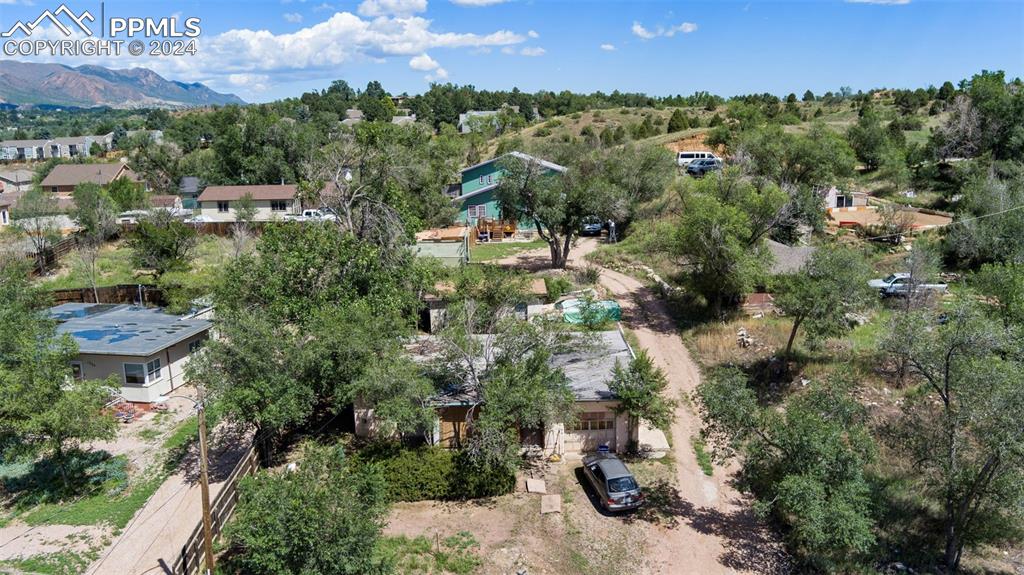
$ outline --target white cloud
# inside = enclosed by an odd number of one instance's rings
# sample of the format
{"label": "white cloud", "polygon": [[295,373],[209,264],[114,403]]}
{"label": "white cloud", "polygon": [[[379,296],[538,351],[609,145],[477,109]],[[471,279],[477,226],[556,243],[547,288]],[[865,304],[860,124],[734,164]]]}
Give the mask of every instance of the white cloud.
{"label": "white cloud", "polygon": [[424,53],[412,58],[409,62],[410,67],[415,70],[426,71],[434,70],[439,67],[438,62],[425,53]]}
{"label": "white cloud", "polygon": [[294,23],[301,23],[304,17],[299,13],[286,13],[282,16],[287,22]]}
{"label": "white cloud", "polygon": [[470,54],[477,55],[484,55],[492,53],[492,48],[484,46],[476,48],[470,50]]}
{"label": "white cloud", "polygon": [[521,55],[531,57],[538,57],[543,55],[547,52],[544,48],[540,47],[524,47],[520,52]]}
{"label": "white cloud", "polygon": [[369,17],[374,17],[391,15],[398,16],[406,16],[426,11],[427,7],[427,0],[365,0],[357,7],[357,12],[361,15]]}
{"label": "white cloud", "polygon": [[617,49],[616,48],[613,44],[607,43],[600,45],[600,49],[606,51],[614,51]]}
{"label": "white cloud", "polygon": [[486,6],[498,4],[505,2],[509,0],[450,0],[455,4],[463,6],[477,7],[482,6]]}
{"label": "white cloud", "polygon": [[540,37],[539,33],[534,30],[530,30],[526,33],[530,38],[534,38],[535,39]]}
{"label": "white cloud", "polygon": [[313,7],[313,11],[316,12],[335,11],[335,6],[331,4],[325,2]]}
{"label": "white cloud", "polygon": [[653,38],[657,36],[657,34],[648,30],[642,26],[638,21],[634,21],[631,30],[633,34],[643,39],[649,39]]}
{"label": "white cloud", "polygon": [[868,4],[885,5],[904,5],[909,4],[912,0],[844,0],[848,3]]}
{"label": "white cloud", "polygon": [[[310,24],[292,32],[276,34],[266,30],[236,29],[196,39],[198,55],[177,57],[142,56],[126,60],[125,56],[33,57],[24,60],[55,62],[73,65],[92,64],[115,68],[146,67],[169,79],[191,82],[201,82],[216,90],[235,91],[245,99],[252,99],[263,88],[287,82],[315,80],[338,77],[340,67],[359,62],[385,62],[394,57],[412,58],[439,49],[472,49],[510,47],[527,41],[526,36],[507,30],[499,30],[484,34],[452,31],[434,31],[430,20],[418,16],[363,18],[350,12],[340,12],[321,22]],[[67,39],[58,29],[42,26],[36,33],[52,32],[55,39]],[[432,74],[441,78],[442,73],[435,69]]]}
{"label": "white cloud", "polygon": [[438,67],[432,73],[425,76],[424,79],[429,82],[446,79],[448,78],[448,72],[444,68]]}
{"label": "white cloud", "polygon": [[516,52],[514,48],[510,46],[506,46],[501,49],[501,53],[504,54],[511,55],[516,53]]}
{"label": "white cloud", "polygon": [[677,33],[688,34],[693,32],[698,29],[697,23],[685,22],[665,28],[659,25],[654,31],[646,28],[637,21],[634,21],[631,30],[633,34],[645,40],[652,39],[656,37],[674,37]]}

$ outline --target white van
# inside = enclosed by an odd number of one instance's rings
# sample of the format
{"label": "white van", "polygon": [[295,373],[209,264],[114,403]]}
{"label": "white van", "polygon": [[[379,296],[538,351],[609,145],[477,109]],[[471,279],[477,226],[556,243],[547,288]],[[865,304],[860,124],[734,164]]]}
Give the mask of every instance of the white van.
{"label": "white van", "polygon": [[693,161],[699,159],[716,159],[721,161],[721,159],[712,152],[702,151],[680,151],[677,155],[677,163],[679,167],[685,168]]}

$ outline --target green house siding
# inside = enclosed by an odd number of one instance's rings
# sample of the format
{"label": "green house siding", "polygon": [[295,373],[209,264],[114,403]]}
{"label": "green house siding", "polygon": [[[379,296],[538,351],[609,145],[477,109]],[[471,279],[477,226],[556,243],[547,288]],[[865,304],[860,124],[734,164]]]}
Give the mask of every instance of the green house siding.
{"label": "green house siding", "polygon": [[[499,219],[501,215],[497,200],[495,196],[495,190],[489,190],[478,195],[467,199],[460,203],[458,220],[462,222],[475,223],[480,216],[476,211],[476,206],[484,206],[485,213],[484,217],[495,219]],[[474,215],[470,217],[470,207],[474,207]]]}
{"label": "green house siding", "polygon": [[489,163],[466,170],[462,174],[462,194],[465,195],[485,187],[497,184],[503,174],[503,170],[499,169],[497,160]]}

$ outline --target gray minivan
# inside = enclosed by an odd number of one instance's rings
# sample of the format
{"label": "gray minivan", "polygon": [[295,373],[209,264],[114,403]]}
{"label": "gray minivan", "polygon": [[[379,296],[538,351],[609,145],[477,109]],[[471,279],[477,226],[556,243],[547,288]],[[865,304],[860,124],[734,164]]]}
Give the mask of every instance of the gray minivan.
{"label": "gray minivan", "polygon": [[704,151],[680,151],[677,155],[677,165],[684,168],[688,166],[692,161],[700,159],[713,159],[722,160],[712,152]]}

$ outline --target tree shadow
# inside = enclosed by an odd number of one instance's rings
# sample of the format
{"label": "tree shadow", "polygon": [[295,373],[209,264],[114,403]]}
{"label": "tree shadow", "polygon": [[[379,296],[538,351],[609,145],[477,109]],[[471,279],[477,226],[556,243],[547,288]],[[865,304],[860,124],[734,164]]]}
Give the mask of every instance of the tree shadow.
{"label": "tree shadow", "polygon": [[[116,458],[104,450],[87,451],[75,449],[66,452],[62,463],[51,456],[25,463],[23,467],[25,473],[16,473],[0,476],[0,493],[6,507],[23,509],[41,504],[57,503],[77,497],[86,496],[105,490],[112,493],[128,484],[125,458]],[[22,466],[12,466],[16,469]]]}
{"label": "tree shadow", "polygon": [[707,507],[698,507],[681,497],[673,486],[664,480],[644,487],[646,505],[626,521],[644,521],[671,529],[677,529],[684,525],[702,534],[714,536],[721,540],[725,551],[718,559],[722,565],[731,569],[761,573],[792,573],[793,565],[788,555],[778,542],[777,534],[755,515],[748,505],[739,505],[735,511],[725,512]]}
{"label": "tree shadow", "polygon": [[[217,427],[217,434],[212,434],[208,450],[208,476],[210,484],[224,481],[228,478],[238,462],[252,446],[251,433],[240,427],[228,425],[222,425]],[[199,483],[201,470],[199,459],[199,449],[198,440],[190,443],[180,460],[178,468],[184,475],[186,481],[191,484]]]}

